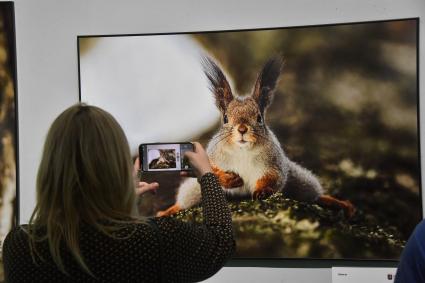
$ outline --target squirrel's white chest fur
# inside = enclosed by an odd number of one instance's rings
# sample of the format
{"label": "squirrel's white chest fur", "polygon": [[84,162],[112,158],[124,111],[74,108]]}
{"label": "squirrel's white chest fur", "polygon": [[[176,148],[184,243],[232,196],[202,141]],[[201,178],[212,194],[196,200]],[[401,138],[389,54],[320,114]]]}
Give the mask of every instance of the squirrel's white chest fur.
{"label": "squirrel's white chest fur", "polygon": [[234,145],[233,146],[225,147],[211,155],[212,162],[224,171],[232,171],[238,174],[243,179],[244,183],[243,187],[227,189],[228,193],[239,195],[251,194],[255,187],[257,180],[263,176],[266,170],[266,167],[260,155],[260,150],[256,148],[246,147],[241,147]]}
{"label": "squirrel's white chest fur", "polygon": [[[212,162],[222,170],[227,171],[232,171],[238,174],[244,181],[244,186],[237,188],[224,189],[228,195],[238,196],[242,197],[251,196],[256,184],[257,180],[265,174],[266,167],[262,158],[260,158],[260,151],[258,148],[238,147],[229,147],[221,147],[220,150],[211,150],[211,148],[207,148],[207,151]],[[199,184],[195,178],[188,178],[179,186],[176,202],[181,209],[185,209],[193,206],[199,203],[201,199],[201,192]]]}

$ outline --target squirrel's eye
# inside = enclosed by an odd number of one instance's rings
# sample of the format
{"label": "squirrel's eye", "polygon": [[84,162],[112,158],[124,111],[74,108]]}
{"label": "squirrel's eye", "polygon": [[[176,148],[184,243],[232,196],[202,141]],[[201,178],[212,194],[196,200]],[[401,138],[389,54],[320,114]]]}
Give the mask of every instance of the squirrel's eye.
{"label": "squirrel's eye", "polygon": [[263,122],[263,120],[260,114],[259,116],[258,114],[257,118],[257,122],[260,124],[264,123]]}
{"label": "squirrel's eye", "polygon": [[228,123],[228,119],[226,114],[224,114],[223,119],[224,124],[227,124]]}

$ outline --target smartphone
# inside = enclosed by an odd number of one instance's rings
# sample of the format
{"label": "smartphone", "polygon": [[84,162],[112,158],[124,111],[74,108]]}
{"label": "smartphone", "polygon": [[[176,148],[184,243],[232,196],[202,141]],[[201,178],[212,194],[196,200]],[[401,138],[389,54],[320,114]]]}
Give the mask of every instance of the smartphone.
{"label": "smartphone", "polygon": [[184,157],[184,153],[187,151],[194,151],[194,145],[189,142],[183,142],[181,143],[150,143],[140,144],[139,149],[140,166],[142,171],[147,172],[170,171],[188,171],[193,170],[187,158]]}

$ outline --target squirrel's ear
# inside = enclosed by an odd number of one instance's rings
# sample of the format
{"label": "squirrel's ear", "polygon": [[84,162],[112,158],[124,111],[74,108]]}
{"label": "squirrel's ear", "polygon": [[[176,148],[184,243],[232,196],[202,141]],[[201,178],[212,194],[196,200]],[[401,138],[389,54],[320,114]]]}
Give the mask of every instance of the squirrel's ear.
{"label": "squirrel's ear", "polygon": [[275,87],[276,87],[277,81],[283,68],[283,58],[280,56],[274,57],[268,60],[264,66],[259,74],[255,84],[252,96],[255,99],[259,106],[261,114],[265,112],[264,111],[269,105],[272,100]]}
{"label": "squirrel's ear", "polygon": [[218,65],[214,61],[208,57],[202,57],[202,64],[204,72],[208,79],[210,84],[209,88],[213,93],[215,97],[216,104],[220,111],[225,112],[229,103],[234,99],[230,86],[225,76]]}

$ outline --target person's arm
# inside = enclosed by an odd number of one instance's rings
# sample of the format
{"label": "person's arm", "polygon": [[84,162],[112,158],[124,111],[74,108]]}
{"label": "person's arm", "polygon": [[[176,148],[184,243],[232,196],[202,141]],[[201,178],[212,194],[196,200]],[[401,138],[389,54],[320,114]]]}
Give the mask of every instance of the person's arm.
{"label": "person's arm", "polygon": [[[199,161],[198,157],[194,156],[188,156],[193,163],[194,167],[198,168],[197,173],[203,177],[198,178],[201,185],[203,216],[203,224],[196,225],[182,222],[170,217],[157,218],[156,222],[161,233],[162,269],[164,281],[190,282],[203,280],[213,275],[220,269],[233,253],[235,248],[230,210],[227,204],[223,190],[220,185],[216,176],[211,173],[210,167],[204,169],[201,164],[196,164],[196,160]],[[204,154],[201,146],[197,145],[198,154]]]}
{"label": "person's arm", "polygon": [[418,224],[415,230],[409,239],[403,251],[398,267],[395,280],[395,283],[408,283],[425,282],[425,222],[423,221],[419,224]]}

